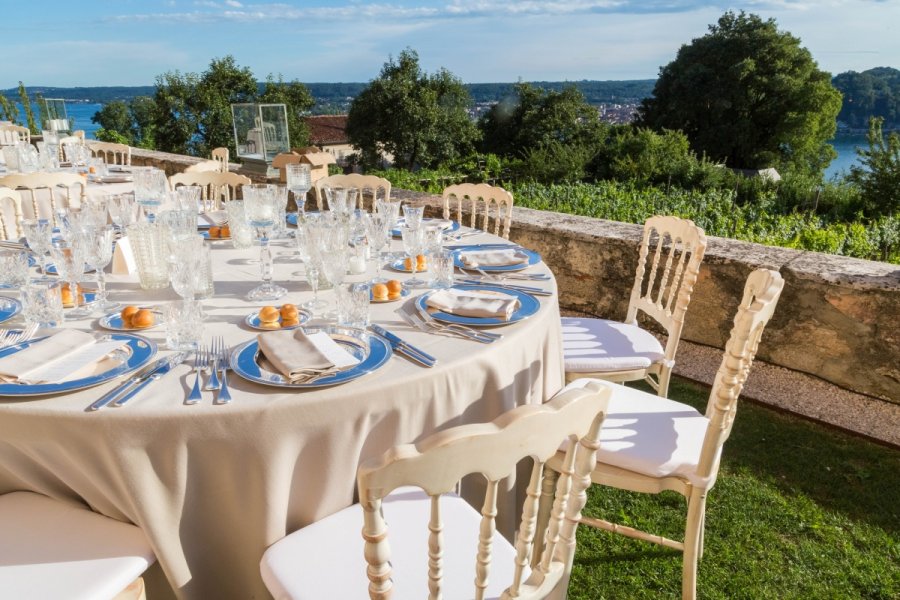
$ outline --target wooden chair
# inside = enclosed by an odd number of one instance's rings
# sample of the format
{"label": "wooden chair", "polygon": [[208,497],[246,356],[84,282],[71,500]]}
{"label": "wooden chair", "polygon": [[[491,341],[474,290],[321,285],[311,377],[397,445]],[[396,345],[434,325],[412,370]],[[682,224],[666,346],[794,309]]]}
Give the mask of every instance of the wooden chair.
{"label": "wooden chair", "polygon": [[[455,200],[456,214],[455,218],[460,224],[464,224],[463,217],[467,212],[470,216],[469,227],[481,229],[508,239],[511,225],[512,208],[514,203],[512,194],[502,188],[483,184],[460,184],[447,187],[443,192],[443,219],[451,219],[451,210]],[[490,230],[490,222],[492,216],[495,226]],[[481,227],[477,226],[480,219]]]}
{"label": "wooden chair", "polygon": [[18,192],[13,189],[6,187],[0,187],[0,235],[0,239],[7,240],[17,240],[22,237],[21,223],[23,219],[21,196]]}
{"label": "wooden chair", "polygon": [[131,166],[131,147],[126,144],[96,141],[92,141],[87,143],[94,157],[100,156],[106,164]]}
{"label": "wooden chair", "polygon": [[142,531],[136,526],[114,520],[84,508],[57,501],[37,493],[19,491],[0,495],[0,569],[0,589],[4,598],[61,598],[85,600],[137,600],[144,597],[141,574],[157,560]]}
{"label": "wooden chair", "polygon": [[[491,597],[501,597],[530,599],[564,597],[574,552],[575,533],[596,453],[598,433],[603,421],[607,398],[599,384],[557,395],[546,404],[520,406],[489,423],[459,426],[434,434],[418,444],[400,445],[362,466],[357,474],[360,502],[279,540],[265,552],[260,565],[264,582],[275,598],[359,598],[367,585],[371,599]],[[516,470],[517,463],[527,457],[534,459],[520,526],[514,546],[495,531],[498,483]],[[555,455],[563,439],[576,438],[566,456],[564,473],[554,489],[545,492],[556,499],[549,513],[546,543],[535,545],[537,514],[545,460]],[[486,494],[480,513],[451,491],[463,476],[478,473],[486,479]],[[532,557],[532,549],[544,549]],[[459,552],[467,546],[474,552]],[[363,541],[358,537],[361,523]]]}
{"label": "wooden chair", "polygon": [[[57,224],[57,212],[70,207],[78,208],[86,197],[86,181],[82,176],[74,173],[60,172],[37,172],[26,174],[12,174],[0,178],[0,186],[21,190],[27,190],[30,194],[33,217],[51,219]],[[48,205],[44,205],[35,191],[39,189],[48,189],[49,195]],[[76,186],[80,187],[80,194],[75,195],[71,189]]]}
{"label": "wooden chair", "polygon": [[[646,379],[662,397],[666,396],[687,309],[707,244],[705,233],[691,221],[669,216],[655,216],[646,221],[640,246],[638,265],[625,320],[621,322],[592,318],[566,317],[562,319],[564,361],[567,381],[582,377],[595,377],[617,382]],[[639,311],[654,319],[667,333],[665,349],[654,335],[639,326],[637,318]]]}
{"label": "wooden chair", "polygon": [[213,172],[185,172],[176,174],[169,177],[169,186],[173,191],[180,185],[196,185],[201,187],[201,199],[203,203],[204,211],[219,210],[223,209],[222,202],[237,198],[238,187],[252,183],[250,178],[237,173],[227,172]]}
{"label": "wooden chair", "polygon": [[[584,524],[683,551],[682,598],[696,598],[697,561],[702,556],[706,496],[716,481],[723,444],[730,435],[737,409],[737,401],[747,377],[763,331],[773,313],[785,282],[776,271],[758,269],[749,275],[725,352],[711,391],[705,414],[700,413],[690,406],[613,383],[606,384],[612,391],[606,420],[601,433],[601,444],[591,478],[594,483],[644,493],[659,493],[667,489],[680,493],[688,500],[684,541],[678,542],[599,519],[581,516]],[[558,453],[548,465],[559,472],[566,472],[565,455]],[[597,380],[579,379],[563,389],[569,390],[596,384]]]}
{"label": "wooden chair", "polygon": [[20,142],[31,143],[31,133],[28,128],[12,124],[4,124],[0,126],[0,146],[14,145]]}
{"label": "wooden chair", "polygon": [[219,147],[211,150],[211,159],[217,162],[221,172],[229,172],[229,166],[230,156],[229,149],[225,147]]}
{"label": "wooden chair", "polygon": [[370,201],[368,210],[374,210],[375,199],[380,190],[385,200],[390,200],[392,186],[389,180],[372,175],[352,174],[335,174],[320,179],[315,182],[315,186],[317,198],[324,198],[322,190],[326,187],[333,187],[358,188],[360,192],[358,198],[358,209],[366,209],[365,197],[368,190]]}

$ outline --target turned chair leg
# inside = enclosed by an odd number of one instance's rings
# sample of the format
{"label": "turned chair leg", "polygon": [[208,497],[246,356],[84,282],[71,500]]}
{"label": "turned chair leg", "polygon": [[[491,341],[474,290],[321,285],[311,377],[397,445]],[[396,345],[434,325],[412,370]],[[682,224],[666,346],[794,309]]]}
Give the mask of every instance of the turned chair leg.
{"label": "turned chair leg", "polygon": [[683,562],[682,589],[682,600],[696,600],[696,583],[697,567],[703,527],[706,496],[706,491],[694,489],[689,499],[685,532]]}

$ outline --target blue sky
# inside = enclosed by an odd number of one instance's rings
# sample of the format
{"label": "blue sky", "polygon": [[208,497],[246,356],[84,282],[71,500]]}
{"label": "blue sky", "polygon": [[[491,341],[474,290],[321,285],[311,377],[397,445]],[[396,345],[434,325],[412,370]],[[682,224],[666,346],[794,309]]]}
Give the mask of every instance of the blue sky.
{"label": "blue sky", "polygon": [[466,82],[653,78],[683,44],[704,33],[726,9],[743,10],[776,19],[780,27],[800,38],[822,68],[833,73],[882,66],[900,67],[900,0],[758,0],[728,5],[700,0],[449,0],[386,0],[380,3],[357,0],[270,2],[263,0],[38,0],[5,3],[3,53],[0,62],[0,90],[17,84],[57,86],[152,85],[157,74],[170,70],[202,73],[212,58],[231,54],[262,80],[269,72],[302,81],[367,81],[376,77],[385,60],[408,46],[418,51],[424,69],[447,68]]}

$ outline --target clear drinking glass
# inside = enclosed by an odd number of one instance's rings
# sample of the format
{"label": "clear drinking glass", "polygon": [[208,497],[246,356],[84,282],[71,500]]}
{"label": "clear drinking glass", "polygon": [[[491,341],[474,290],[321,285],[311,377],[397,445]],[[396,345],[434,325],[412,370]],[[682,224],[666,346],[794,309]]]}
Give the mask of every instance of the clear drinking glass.
{"label": "clear drinking glass", "polygon": [[244,201],[234,200],[224,202],[224,207],[228,218],[229,230],[230,228],[232,246],[236,249],[243,249],[251,247],[253,243],[253,233],[246,216],[244,205]]}
{"label": "clear drinking glass", "polygon": [[293,163],[286,165],[286,179],[287,187],[293,194],[296,207],[295,213],[299,223],[299,217],[305,210],[306,195],[311,188],[311,179],[310,164]]}
{"label": "clear drinking glass", "polygon": [[129,226],[126,230],[132,246],[137,264],[141,288],[146,289],[160,289],[169,286],[167,263],[167,258],[169,254],[165,230],[160,223],[139,222]]}
{"label": "clear drinking glass", "polygon": [[313,292],[314,296],[312,300],[303,303],[303,307],[313,311],[318,311],[328,306],[328,303],[318,298],[320,271],[319,263],[312,258],[306,265],[306,278]]}
{"label": "clear drinking glass", "polygon": [[281,238],[287,236],[286,219],[286,214],[289,194],[288,193],[288,188],[283,186],[271,185],[270,187],[275,197],[276,213],[275,224],[273,232],[276,237]]}
{"label": "clear drinking glass", "polygon": [[27,252],[15,250],[0,249],[0,288],[18,288],[25,284],[28,280],[29,258]]}
{"label": "clear drinking glass", "polygon": [[138,214],[137,205],[133,195],[127,194],[114,194],[106,196],[108,200],[107,205],[110,217],[114,225],[123,230],[130,225],[136,222]]}
{"label": "clear drinking glass", "polygon": [[84,306],[78,307],[78,282],[84,273],[85,263],[84,246],[77,241],[64,241],[60,240],[51,247],[50,252],[53,261],[61,280],[68,283],[74,307],[68,312],[68,318],[77,319],[88,315],[91,311]]}
{"label": "clear drinking glass", "polygon": [[36,256],[40,263],[42,274],[46,274],[46,258],[52,244],[53,227],[50,221],[42,219],[27,219],[22,221],[22,227],[29,248]]}
{"label": "clear drinking glass", "polygon": [[417,207],[409,205],[403,205],[402,208],[404,216],[404,223],[407,228],[416,229],[421,226],[424,214],[424,207]]}
{"label": "clear drinking glass", "polygon": [[203,332],[203,317],[202,310],[198,302],[186,300],[182,302],[170,302],[163,307],[163,314],[166,332],[166,344],[169,349],[180,351],[187,351],[196,350],[202,338]]}
{"label": "clear drinking glass", "polygon": [[155,212],[162,204],[168,193],[168,183],[164,171],[151,167],[132,168],[133,174],[135,200],[142,206],[149,222],[153,222],[155,218]]}
{"label": "clear drinking glass", "polygon": [[111,261],[113,253],[114,229],[110,226],[106,226],[95,229],[92,237],[86,240],[86,247],[85,262],[96,270],[98,286],[98,298],[96,307],[104,312],[118,307],[119,303],[111,302],[107,300],[105,269]]}
{"label": "clear drinking glass", "polygon": [[201,187],[196,185],[184,185],[176,188],[173,198],[177,210],[182,210],[191,211],[195,216],[196,223],[196,215],[200,213]]}
{"label": "clear drinking glass", "polygon": [[405,226],[401,228],[401,232],[404,249],[410,260],[412,277],[404,282],[404,286],[410,288],[426,287],[426,281],[416,278],[417,260],[418,255],[422,254],[424,246],[424,231],[421,227],[417,228],[410,228]]}
{"label": "clear drinking glass", "polygon": [[27,324],[36,324],[41,328],[57,327],[62,324],[64,317],[61,290],[63,285],[57,281],[45,279],[32,279],[21,289],[21,298],[23,306],[23,316]]}
{"label": "clear drinking glass", "polygon": [[386,279],[379,277],[379,267],[385,262],[382,253],[390,238],[391,224],[391,217],[389,213],[379,212],[374,212],[366,215],[365,221],[367,242],[369,246],[369,260],[373,267],[373,278],[370,280],[374,283],[383,283]]}
{"label": "clear drinking glass", "polygon": [[433,277],[431,281],[431,287],[438,289],[443,289],[452,287],[454,282],[454,255],[453,251],[443,250],[434,255],[431,259],[430,266],[433,273]]}
{"label": "clear drinking glass", "polygon": [[389,201],[382,199],[380,199],[375,202],[377,212],[383,213],[389,215],[390,219],[390,225],[389,229],[392,230],[398,226],[401,208],[401,201]]}
{"label": "clear drinking glass", "polygon": [[287,294],[287,289],[272,283],[273,273],[272,256],[269,247],[269,235],[274,226],[277,213],[277,198],[272,189],[266,185],[243,186],[246,216],[251,226],[255,228],[260,242],[261,284],[249,292],[248,296],[249,300],[275,300]]}
{"label": "clear drinking glass", "polygon": [[[427,256],[429,264],[434,257],[442,251],[443,245],[443,236],[444,232],[442,227],[438,226],[423,226],[423,254]],[[434,271],[428,281],[428,286],[433,286],[434,282]]]}
{"label": "clear drinking glass", "polygon": [[338,325],[343,325],[365,329],[369,324],[370,292],[370,286],[366,283],[353,283],[341,288],[343,292],[342,297],[343,305],[338,318]]}

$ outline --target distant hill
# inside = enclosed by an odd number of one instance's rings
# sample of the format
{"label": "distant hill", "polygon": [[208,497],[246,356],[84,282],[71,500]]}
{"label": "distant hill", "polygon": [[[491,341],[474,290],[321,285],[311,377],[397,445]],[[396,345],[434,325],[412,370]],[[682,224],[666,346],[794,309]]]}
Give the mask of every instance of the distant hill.
{"label": "distant hill", "polygon": [[867,129],[870,116],[879,116],[885,118],[884,128],[889,129],[900,128],[900,70],[888,67],[879,67],[860,72],[848,71],[833,78],[833,85],[843,94],[843,104],[838,120],[850,128],[859,129]]}

